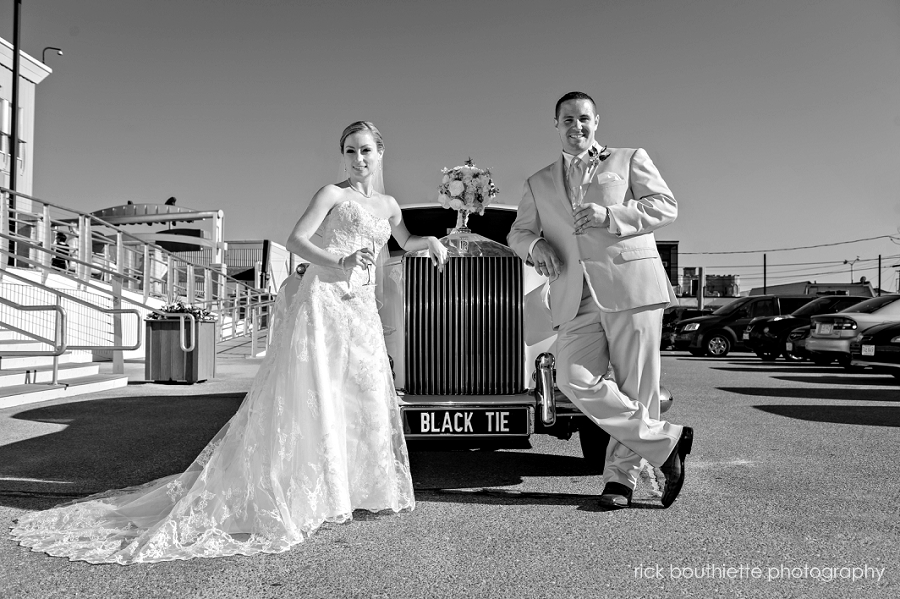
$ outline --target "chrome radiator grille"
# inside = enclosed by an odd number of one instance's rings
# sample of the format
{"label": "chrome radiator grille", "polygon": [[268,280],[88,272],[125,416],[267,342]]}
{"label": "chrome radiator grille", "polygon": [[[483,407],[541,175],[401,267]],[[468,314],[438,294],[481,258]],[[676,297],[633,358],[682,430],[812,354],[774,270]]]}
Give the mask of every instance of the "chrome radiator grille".
{"label": "chrome radiator grille", "polygon": [[458,395],[469,394],[512,394],[524,392],[523,293],[522,261],[515,257],[464,257],[450,259],[440,274],[428,258],[407,256],[404,260],[404,272],[406,392],[412,394]]}

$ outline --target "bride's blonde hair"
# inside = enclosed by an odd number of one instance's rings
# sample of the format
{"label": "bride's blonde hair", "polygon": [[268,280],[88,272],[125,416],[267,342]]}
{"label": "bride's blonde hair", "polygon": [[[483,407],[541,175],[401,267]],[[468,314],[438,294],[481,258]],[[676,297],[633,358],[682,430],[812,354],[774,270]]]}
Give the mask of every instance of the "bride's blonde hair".
{"label": "bride's blonde hair", "polygon": [[367,131],[371,133],[376,143],[378,150],[382,152],[384,151],[384,144],[383,139],[379,131],[374,124],[368,121],[356,121],[345,128],[340,139],[340,153],[343,155],[346,138],[355,133],[362,131]]}

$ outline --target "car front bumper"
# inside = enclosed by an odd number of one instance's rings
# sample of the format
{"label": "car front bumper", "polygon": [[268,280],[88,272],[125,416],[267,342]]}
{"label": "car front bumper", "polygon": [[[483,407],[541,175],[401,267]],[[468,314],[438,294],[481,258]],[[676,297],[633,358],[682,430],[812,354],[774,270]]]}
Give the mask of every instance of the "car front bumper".
{"label": "car front bumper", "polygon": [[526,393],[511,395],[418,395],[400,394],[399,401],[406,439],[430,439],[528,437],[533,434],[540,433],[566,437],[572,434],[572,418],[586,418],[557,387],[554,391],[556,406],[556,423],[546,427],[538,416],[540,408],[533,389]]}

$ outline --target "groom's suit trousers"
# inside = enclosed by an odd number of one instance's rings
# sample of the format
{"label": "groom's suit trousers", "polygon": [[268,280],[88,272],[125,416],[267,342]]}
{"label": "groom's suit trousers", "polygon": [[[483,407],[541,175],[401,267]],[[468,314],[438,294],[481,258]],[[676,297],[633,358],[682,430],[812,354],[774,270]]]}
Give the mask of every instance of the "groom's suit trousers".
{"label": "groom's suit trousers", "polygon": [[[659,351],[662,312],[667,304],[653,305],[615,312],[600,310],[590,291],[586,282],[576,317],[557,328],[557,384],[579,409],[610,435],[603,483],[617,482],[633,488],[636,484],[642,457],[655,467],[661,466],[671,453],[682,432],[682,426],[660,420],[659,382],[660,366]],[[605,378],[611,363],[616,380]]]}

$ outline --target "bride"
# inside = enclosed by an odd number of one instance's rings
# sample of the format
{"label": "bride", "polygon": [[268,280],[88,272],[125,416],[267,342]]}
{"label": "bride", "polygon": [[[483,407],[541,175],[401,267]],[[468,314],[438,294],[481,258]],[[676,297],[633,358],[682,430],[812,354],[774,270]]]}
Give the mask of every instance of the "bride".
{"label": "bride", "polygon": [[[12,538],[33,550],[93,563],[125,564],[287,551],[326,522],[351,521],[353,510],[413,510],[415,503],[406,447],[377,305],[372,271],[376,256],[392,234],[406,250],[428,249],[435,265],[441,269],[448,253],[435,237],[416,237],[407,232],[396,199],[383,193],[381,164],[385,145],[373,123],[359,121],[344,129],[340,144],[348,180],[319,189],[292,232],[286,247],[312,263],[301,280],[294,276],[276,302],[271,344],[250,390],[237,412],[184,472],[135,487],[102,493],[45,511],[25,514],[12,529]],[[309,239],[323,225],[323,247],[316,247]]]}

